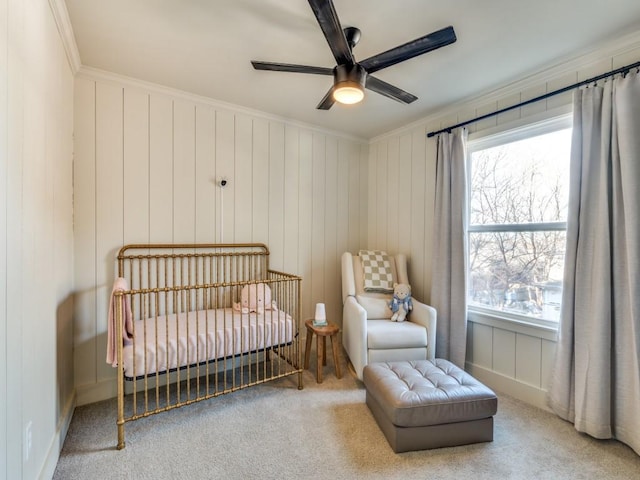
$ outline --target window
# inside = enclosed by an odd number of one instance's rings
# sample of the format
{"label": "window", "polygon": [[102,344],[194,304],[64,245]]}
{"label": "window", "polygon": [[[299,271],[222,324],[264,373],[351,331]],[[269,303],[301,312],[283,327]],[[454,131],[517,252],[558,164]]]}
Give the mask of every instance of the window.
{"label": "window", "polygon": [[468,145],[470,186],[468,211],[469,279],[468,303],[471,310],[548,326],[556,326],[560,315],[566,234],[571,134],[570,118],[562,118],[470,141]]}

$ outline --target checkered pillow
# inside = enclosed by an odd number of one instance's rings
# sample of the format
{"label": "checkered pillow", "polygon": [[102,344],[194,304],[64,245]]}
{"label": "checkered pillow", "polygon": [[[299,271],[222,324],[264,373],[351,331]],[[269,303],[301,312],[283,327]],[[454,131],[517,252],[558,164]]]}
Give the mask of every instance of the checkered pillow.
{"label": "checkered pillow", "polygon": [[365,292],[379,292],[388,293],[393,292],[394,284],[394,280],[391,265],[391,260],[388,254],[383,251],[373,251],[361,250],[359,253],[363,269],[364,285]]}

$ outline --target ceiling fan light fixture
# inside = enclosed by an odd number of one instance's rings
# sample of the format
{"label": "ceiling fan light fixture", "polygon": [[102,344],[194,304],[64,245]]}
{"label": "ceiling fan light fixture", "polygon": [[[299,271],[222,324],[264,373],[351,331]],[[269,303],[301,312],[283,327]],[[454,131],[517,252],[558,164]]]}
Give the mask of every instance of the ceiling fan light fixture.
{"label": "ceiling fan light fixture", "polygon": [[366,77],[366,71],[359,64],[353,65],[339,65],[334,70],[334,79],[333,98],[338,102],[344,104],[354,104],[360,102],[364,97],[364,88]]}
{"label": "ceiling fan light fixture", "polygon": [[357,82],[346,81],[336,85],[333,92],[333,96],[336,101],[343,104],[355,104],[360,102],[364,97],[364,92],[362,88]]}

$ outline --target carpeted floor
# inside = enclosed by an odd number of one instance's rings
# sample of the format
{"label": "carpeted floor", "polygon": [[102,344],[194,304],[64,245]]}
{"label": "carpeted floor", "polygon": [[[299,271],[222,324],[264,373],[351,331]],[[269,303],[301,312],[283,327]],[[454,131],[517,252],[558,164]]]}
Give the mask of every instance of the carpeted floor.
{"label": "carpeted floor", "polygon": [[363,385],[348,373],[339,381],[327,366],[324,383],[316,384],[314,376],[308,371],[304,373],[305,389],[299,392],[294,376],[127,424],[125,450],[116,451],[116,399],[77,408],[53,479],[154,479],[333,479],[517,479],[640,479],[640,458],[631,449],[616,441],[600,441],[576,432],[572,425],[549,413],[500,394],[493,442],[459,447],[394,454],[364,402],[365,392]]}

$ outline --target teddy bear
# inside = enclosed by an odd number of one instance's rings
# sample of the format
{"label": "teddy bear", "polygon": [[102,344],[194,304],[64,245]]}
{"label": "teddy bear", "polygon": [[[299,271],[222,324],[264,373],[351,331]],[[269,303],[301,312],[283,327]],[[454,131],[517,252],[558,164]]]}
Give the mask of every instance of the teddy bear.
{"label": "teddy bear", "polygon": [[411,288],[409,284],[398,283],[394,283],[394,291],[392,299],[389,304],[389,308],[391,309],[392,313],[391,321],[401,322],[405,320],[407,315],[413,308],[411,296]]}
{"label": "teddy bear", "polygon": [[272,296],[270,287],[262,282],[257,284],[245,285],[242,290],[240,302],[234,304],[234,309],[243,313],[257,312],[258,314],[262,314],[266,310],[277,310],[276,302],[272,300]]}

